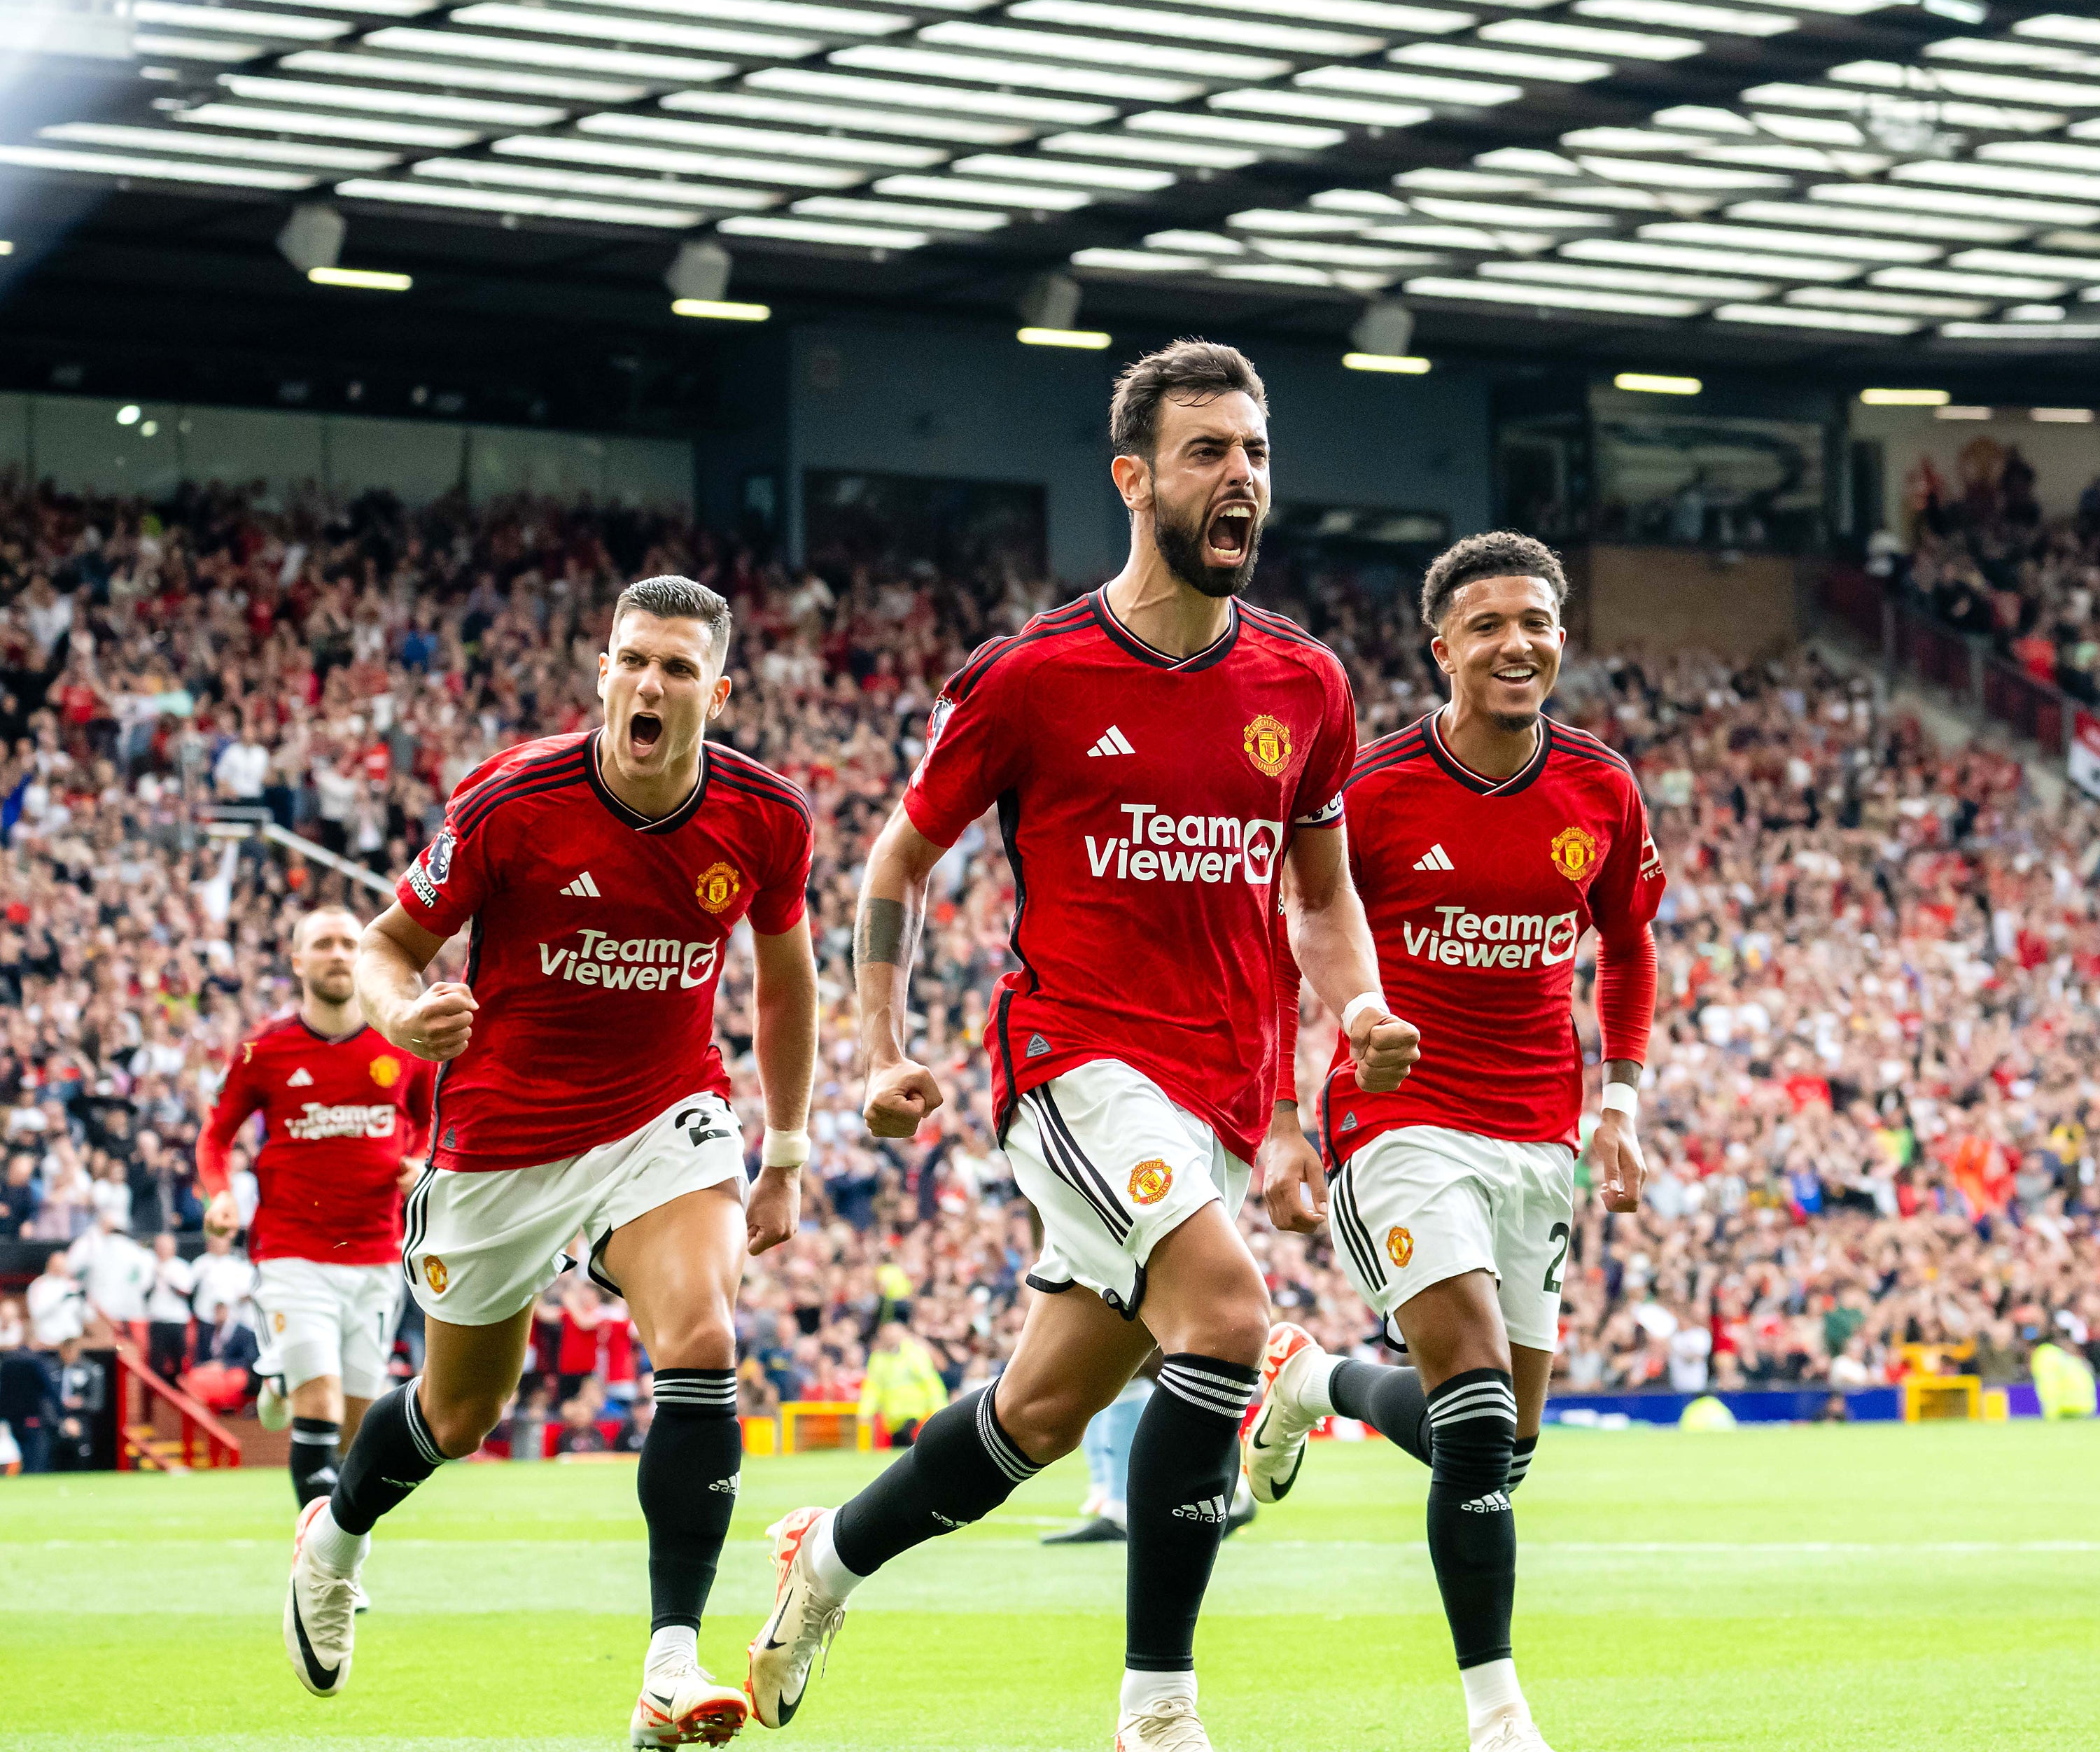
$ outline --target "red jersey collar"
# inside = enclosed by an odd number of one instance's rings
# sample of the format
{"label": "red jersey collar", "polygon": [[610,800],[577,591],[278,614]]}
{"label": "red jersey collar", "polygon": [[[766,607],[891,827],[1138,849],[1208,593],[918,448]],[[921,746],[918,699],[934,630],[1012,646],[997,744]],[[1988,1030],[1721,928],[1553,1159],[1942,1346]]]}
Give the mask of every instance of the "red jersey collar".
{"label": "red jersey collar", "polygon": [[1485,797],[1513,795],[1528,788],[1544,769],[1552,742],[1551,721],[1541,713],[1537,746],[1532,756],[1516,773],[1500,779],[1478,774],[1462,762],[1449,748],[1440,734],[1440,707],[1431,711],[1422,722],[1427,729],[1428,744],[1432,757],[1448,775],[1471,791]]}
{"label": "red jersey collar", "polygon": [[592,731],[587,740],[586,775],[592,791],[618,821],[638,832],[660,835],[673,832],[689,821],[698,810],[708,788],[711,765],[704,740],[700,751],[700,772],[698,783],[683,804],[664,817],[652,819],[642,814],[620,800],[605,783],[599,762],[602,729]]}
{"label": "red jersey collar", "polygon": [[1132,655],[1152,666],[1183,673],[1191,673],[1207,668],[1223,660],[1237,643],[1242,622],[1237,602],[1229,603],[1229,625],[1218,638],[1203,649],[1183,658],[1176,659],[1149,645],[1123,624],[1106,602],[1105,585],[1088,598],[1097,623],[1111,640]]}

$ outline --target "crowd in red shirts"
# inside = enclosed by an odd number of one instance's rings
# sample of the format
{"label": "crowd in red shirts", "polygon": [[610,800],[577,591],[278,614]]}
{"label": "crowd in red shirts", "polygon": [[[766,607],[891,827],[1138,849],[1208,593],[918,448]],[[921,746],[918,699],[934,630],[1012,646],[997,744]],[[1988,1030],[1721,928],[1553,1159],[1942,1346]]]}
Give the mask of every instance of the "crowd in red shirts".
{"label": "crowd in red shirts", "polygon": [[[213,488],[152,505],[0,487],[0,888],[1,1240],[195,1228],[192,1143],[232,1040],[293,997],[285,958],[290,920],[320,896],[380,902],[314,863],[201,832],[212,809],[256,810],[378,872],[398,870],[432,830],[457,778],[508,741],[590,722],[596,655],[618,588],[653,571],[686,571],[721,589],[738,615],[726,737],[805,788],[818,823],[811,904],[823,982],[823,1039],[804,1233],[752,1268],[739,1313],[748,1402],[853,1396],[876,1328],[901,1314],[952,1389],[995,1371],[1011,1347],[1032,1244],[994,1132],[981,1025],[1005,951],[1012,889],[994,825],[973,826],[936,872],[915,999],[949,1106],[909,1145],[877,1145],[859,1124],[849,947],[860,859],[913,764],[939,682],[978,642],[1069,593],[1021,577],[955,578],[827,557],[799,573],[668,515],[575,502],[273,504]],[[2095,1234],[2100,832],[2089,808],[2048,803],[2002,758],[1935,748],[1858,683],[1800,658],[1771,665],[1575,657],[1554,708],[1621,748],[1641,774],[1671,883],[1658,925],[1662,988],[1642,1128],[1654,1178],[1641,1216],[1611,1219],[1586,1200],[1568,1285],[1563,1370],[1569,1387],[1885,1380],[1908,1340],[1972,1339],[2004,1370],[2044,1335],[2100,1348],[2100,1242]],[[1257,594],[1331,642],[1348,664],[1366,737],[1398,727],[1440,699],[1409,610],[1345,573],[1275,569]],[[640,1357],[567,1305],[542,1327],[545,1388],[520,1413],[616,1428]],[[1245,1220],[1279,1307],[1346,1348],[1370,1329],[1321,1239],[1273,1235],[1251,1207]],[[748,958],[731,958],[717,1020],[755,1138]],[[1302,1085],[1326,1062],[1332,1022],[1308,1015],[1299,1038]],[[1578,983],[1578,1029],[1594,1057],[1586,972]]]}

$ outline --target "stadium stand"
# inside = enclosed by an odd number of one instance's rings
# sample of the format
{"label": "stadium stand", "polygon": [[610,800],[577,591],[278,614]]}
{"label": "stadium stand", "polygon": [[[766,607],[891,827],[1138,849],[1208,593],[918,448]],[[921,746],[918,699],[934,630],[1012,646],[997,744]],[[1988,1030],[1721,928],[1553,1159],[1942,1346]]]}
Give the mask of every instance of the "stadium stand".
{"label": "stadium stand", "polygon": [[[589,722],[595,658],[614,594],[633,576],[682,570],[722,589],[738,613],[735,694],[720,732],[805,788],[819,823],[812,898],[825,1012],[804,1232],[750,1273],[739,1319],[745,1407],[858,1400],[877,1334],[898,1320],[951,1392],[995,1373],[1017,1331],[1029,1226],[995,1143],[980,1030],[1004,948],[1012,889],[995,834],[973,828],[939,870],[920,982],[925,1051],[951,1102],[908,1146],[874,1144],[860,1126],[849,957],[859,858],[911,768],[934,691],[982,637],[1012,628],[1061,593],[1029,579],[853,571],[797,575],[669,516],[543,501],[262,504],[214,487],[157,502],[71,497],[0,483],[1,1092],[6,1096],[0,1241],[17,1283],[0,1292],[0,1351],[55,1352],[82,1326],[127,1325],[165,1349],[185,1301],[196,1313],[190,1360],[239,1356],[218,1308],[242,1307],[238,1259],[210,1253],[185,1278],[149,1250],[166,1233],[196,1254],[192,1144],[232,1042],[292,997],[285,958],[291,920],[320,897],[364,900],[338,867],[204,831],[218,809],[257,810],[354,866],[390,873],[420,848],[457,779],[508,742]],[[1864,681],[1803,653],[1760,666],[1626,651],[1572,662],[1556,708],[1622,750],[1646,787],[1672,885],[1658,926],[1663,981],[1645,1137],[1654,1179],[1638,1218],[1585,1206],[1572,1255],[1562,1366],[1564,1388],[1885,1384],[1930,1345],[1963,1346],[1988,1385],[2018,1376],[2027,1347],[2052,1335],[2100,1361],[2100,1101],[2092,1001],[2100,989],[2100,817],[2085,804],[2046,805],[2002,755],[1937,746]],[[2091,697],[2100,509],[2061,530],[2023,525],[2010,465],[1988,503],[1939,503],[1893,583],[2011,650],[2049,640],[2056,682]],[[618,1312],[557,1288],[524,1397],[501,1439],[567,1452],[633,1443],[637,1369]],[[1349,664],[1366,736],[1407,723],[1439,699],[1411,614],[1338,571],[1265,580],[1261,594],[1332,643]],[[1364,1344],[1368,1322],[1321,1241],[1271,1233],[1251,1203],[1246,1223],[1278,1308],[1338,1349]],[[722,1026],[754,1138],[747,961],[724,980]],[[1305,1017],[1300,1087],[1326,1066],[1333,1022]]]}

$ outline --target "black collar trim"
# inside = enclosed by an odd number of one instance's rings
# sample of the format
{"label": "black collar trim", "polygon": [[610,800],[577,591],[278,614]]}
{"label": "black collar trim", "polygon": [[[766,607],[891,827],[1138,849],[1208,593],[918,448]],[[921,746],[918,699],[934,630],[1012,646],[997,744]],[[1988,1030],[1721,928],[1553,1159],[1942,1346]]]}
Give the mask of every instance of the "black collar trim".
{"label": "black collar trim", "polygon": [[1088,597],[1096,622],[1110,638],[1128,654],[1154,667],[1188,673],[1209,668],[1227,656],[1238,641],[1243,622],[1237,604],[1229,604],[1229,626],[1219,638],[1202,650],[1183,658],[1175,658],[1149,645],[1123,625],[1106,603],[1105,586]]}
{"label": "black collar trim", "polygon": [[370,1026],[369,1022],[362,1022],[342,1036],[329,1036],[314,1028],[300,1013],[294,1011],[293,1018],[302,1030],[318,1043],[326,1045],[342,1045],[355,1040]]}
{"label": "black collar trim", "polygon": [[593,731],[589,738],[586,772],[591,788],[610,813],[620,822],[639,832],[661,835],[673,832],[690,821],[699,807],[708,788],[711,767],[705,744],[702,745],[700,776],[693,791],[679,807],[664,817],[653,819],[641,814],[619,799],[606,783],[601,766],[602,729]]}
{"label": "black collar trim", "polygon": [[1423,722],[1427,728],[1429,748],[1433,758],[1447,774],[1465,788],[1484,797],[1515,795],[1528,788],[1544,769],[1553,744],[1551,721],[1541,714],[1537,748],[1518,773],[1498,779],[1472,771],[1450,751],[1440,732],[1440,708],[1432,711]]}

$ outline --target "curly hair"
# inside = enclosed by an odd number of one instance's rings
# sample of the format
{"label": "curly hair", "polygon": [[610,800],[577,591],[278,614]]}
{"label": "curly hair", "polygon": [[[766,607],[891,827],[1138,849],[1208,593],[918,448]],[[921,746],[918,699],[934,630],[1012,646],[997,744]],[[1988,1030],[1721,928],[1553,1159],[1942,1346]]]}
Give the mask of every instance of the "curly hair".
{"label": "curly hair", "polygon": [[1515,531],[1496,531],[1467,536],[1445,550],[1428,567],[1421,588],[1420,608],[1424,626],[1437,629],[1458,592],[1470,583],[1489,577],[1529,576],[1542,579],[1551,589],[1557,612],[1565,603],[1570,589],[1559,557],[1543,542]]}

